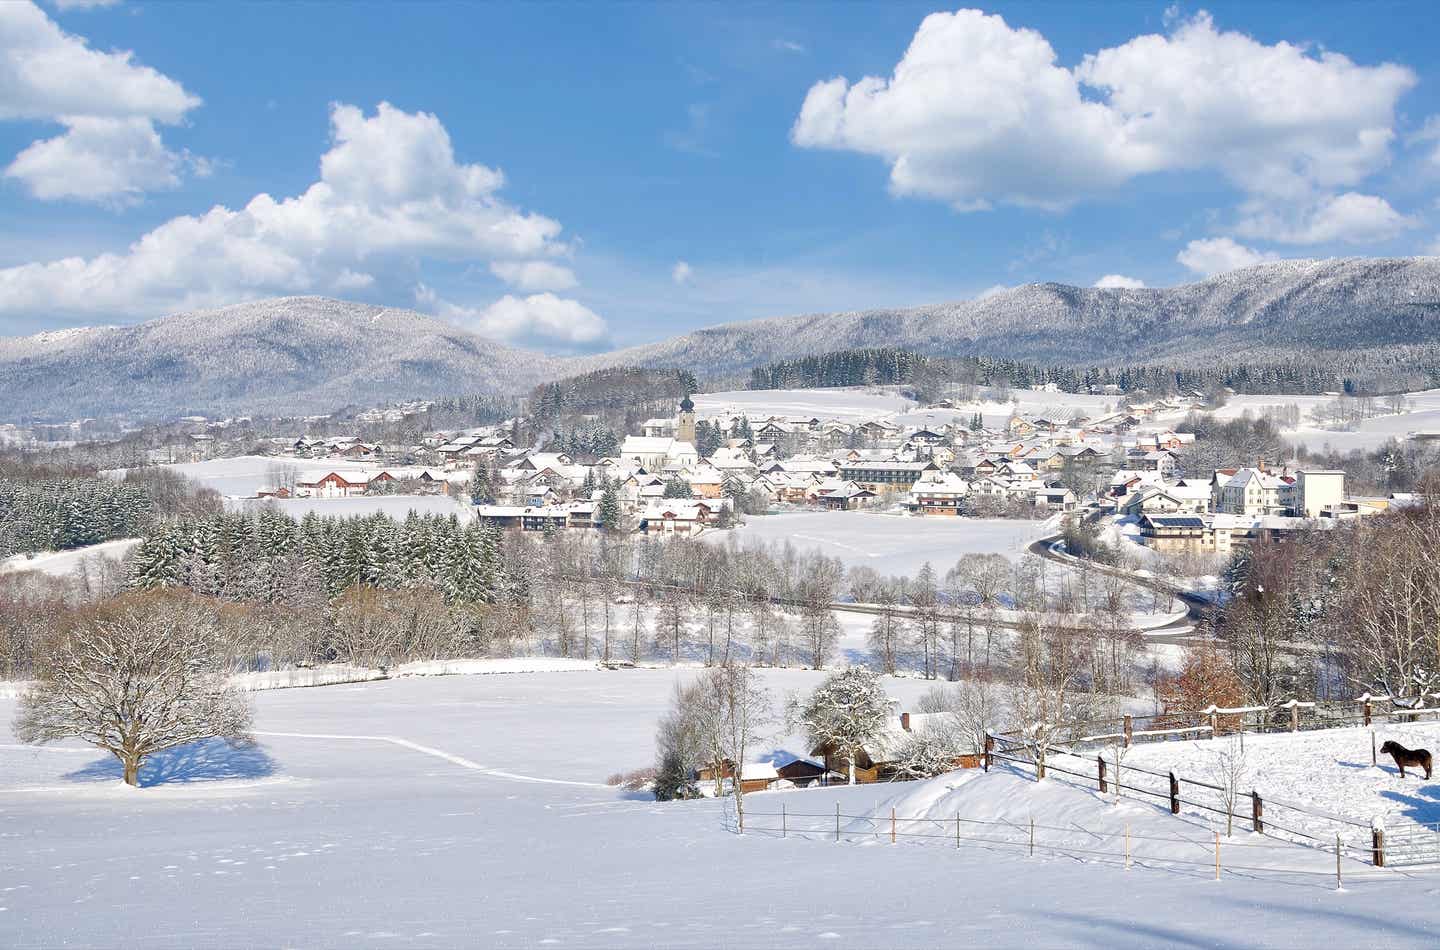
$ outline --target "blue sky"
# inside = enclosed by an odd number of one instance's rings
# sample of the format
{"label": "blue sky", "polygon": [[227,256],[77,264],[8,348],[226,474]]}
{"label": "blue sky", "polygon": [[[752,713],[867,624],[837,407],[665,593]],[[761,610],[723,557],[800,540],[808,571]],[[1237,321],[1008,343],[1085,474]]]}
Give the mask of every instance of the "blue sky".
{"label": "blue sky", "polygon": [[941,302],[1039,279],[1089,285],[1107,276],[1162,287],[1265,258],[1440,253],[1440,78],[1434,65],[1440,30],[1429,4],[998,4],[973,12],[913,3],[744,4],[165,3],[0,4],[0,330],[11,335],[82,324],[135,322],[173,311],[292,293],[317,293],[420,309],[494,337],[562,352],[644,342],[707,324],[786,313]]}

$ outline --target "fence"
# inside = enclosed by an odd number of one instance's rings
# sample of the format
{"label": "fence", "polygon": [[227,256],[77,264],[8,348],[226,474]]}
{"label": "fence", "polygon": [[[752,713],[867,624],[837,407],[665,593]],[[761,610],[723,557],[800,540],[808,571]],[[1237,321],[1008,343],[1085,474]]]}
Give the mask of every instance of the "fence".
{"label": "fence", "polygon": [[[1129,793],[1179,816],[1185,806],[1219,817],[1242,828],[1322,850],[1332,850],[1335,837],[1347,840],[1349,849],[1364,853],[1377,867],[1385,864],[1383,837],[1370,824],[1328,814],[1271,797],[1263,797],[1256,791],[1245,792],[1168,772],[1162,773],[1097,756],[1092,760],[1061,749],[1053,749],[1045,756],[1044,775],[1058,774],[1075,779],[1104,793]],[[1030,756],[992,749],[987,757],[994,761],[1005,762],[1039,776],[1042,767]],[[1294,826],[1306,823],[1308,830]]]}
{"label": "fence", "polygon": [[[747,807],[741,834],[845,843],[880,841],[894,845],[906,840],[956,849],[981,848],[1027,855],[1054,854],[1079,857],[1088,862],[1124,867],[1149,867],[1202,873],[1219,881],[1223,872],[1268,873],[1333,878],[1337,887],[1342,884],[1344,859],[1364,862],[1368,856],[1337,839],[1325,850],[1336,857],[1333,871],[1247,863],[1247,855],[1258,849],[1273,849],[1273,845],[1222,838],[1218,831],[1193,837],[1133,833],[1128,822],[1120,829],[1104,830],[1036,823],[1033,818],[1024,823],[963,817],[905,816],[893,811],[887,816],[844,814],[838,802],[833,813],[793,811],[783,805],[779,811],[762,811]],[[1092,838],[1091,846],[1079,846],[1066,838],[1079,832]],[[1117,840],[1111,847],[1102,846],[1109,837]]]}
{"label": "fence", "polygon": [[1400,828],[1388,828],[1383,832],[1384,848],[1384,859],[1386,866],[1396,867],[1440,864],[1440,824],[1423,825],[1417,824]]}
{"label": "fence", "polygon": [[[1204,710],[1157,713],[1152,715],[1127,715],[1115,718],[1063,724],[1054,730],[1064,745],[1074,748],[1113,744],[1118,740],[1124,746],[1147,742],[1180,740],[1239,733],[1260,733],[1299,732],[1387,723],[1410,723],[1428,717],[1440,719],[1440,706],[1409,705],[1409,701],[1397,701],[1392,697],[1364,695],[1351,701],[1328,702],[1291,700],[1277,704],[1229,708],[1211,706]],[[995,734],[1021,743],[1024,737],[1020,730]],[[1427,694],[1414,702],[1440,699],[1440,694]]]}

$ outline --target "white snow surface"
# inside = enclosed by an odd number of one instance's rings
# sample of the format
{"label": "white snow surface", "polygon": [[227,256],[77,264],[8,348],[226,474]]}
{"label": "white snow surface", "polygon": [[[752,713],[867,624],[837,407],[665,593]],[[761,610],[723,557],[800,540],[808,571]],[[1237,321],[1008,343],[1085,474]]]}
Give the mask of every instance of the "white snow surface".
{"label": "white snow surface", "polygon": [[755,423],[770,416],[805,417],[856,422],[886,417],[905,410],[914,405],[913,401],[899,394],[895,387],[845,387],[789,390],[744,390],[697,394],[692,397],[698,417],[709,418],[741,412]]}
{"label": "white snow surface", "polygon": [[826,511],[822,512],[794,512],[748,517],[745,524],[729,532],[716,532],[700,535],[713,543],[724,543],[731,534],[741,544],[754,537],[768,542],[789,541],[799,550],[817,550],[827,556],[840,559],[847,567],[868,566],[883,574],[914,575],[927,560],[942,575],[965,553],[998,553],[1018,560],[1027,544],[1044,535],[1047,522],[1009,519],[931,517],[856,511]]}
{"label": "white snow surface", "polygon": [[57,577],[72,575],[77,569],[82,561],[88,558],[102,558],[110,560],[122,560],[129,551],[140,542],[138,538],[116,540],[64,551],[39,553],[32,557],[14,555],[0,562],[0,573],[11,571],[19,572],[34,571]]}
{"label": "white snow surface", "polygon": [[[1403,780],[1390,757],[1382,755],[1372,767],[1371,729],[1355,728],[1245,736],[1245,791],[1256,790],[1266,801],[1267,814],[1274,823],[1320,837],[1332,836],[1339,830],[1349,838],[1353,833],[1335,823],[1282,806],[1282,801],[1322,815],[1341,817],[1367,826],[1377,816],[1392,828],[1440,822],[1440,786],[1424,780],[1423,773],[1409,768]],[[1144,743],[1133,748],[1124,763],[1217,784],[1214,774],[1218,752],[1227,747],[1228,739]],[[1374,728],[1375,748],[1392,739],[1409,748],[1440,749],[1440,722],[1376,723]]]}
{"label": "white snow surface", "polygon": [[[760,830],[783,802],[791,813],[887,814],[890,795],[948,818],[957,804],[984,818],[1035,811],[1088,828],[1112,805],[1054,782],[1038,787],[1002,773],[944,777],[931,784],[762,793],[747,797],[753,831],[741,838],[725,830],[730,801],[662,804],[603,785],[604,775],[652,760],[654,722],[684,670],[626,670],[400,680],[255,694],[257,746],[235,750],[213,742],[168,754],[147,771],[143,790],[124,788],[111,758],[73,745],[38,748],[0,742],[0,941],[9,946],[83,945],[168,947],[293,946],[531,947],[772,946],[814,942],[869,946],[1292,946],[1318,943],[1433,947],[1440,933],[1432,876],[1356,871],[1338,895],[1326,874],[1229,874],[1215,884],[1207,867],[1171,870],[1142,863],[1127,873],[1113,859],[1024,854],[1012,844],[955,849],[942,843],[780,838]],[[1134,826],[1205,837],[1188,823],[1121,804]],[[814,687],[820,674],[782,670],[763,674],[776,695]],[[926,684],[888,679],[887,687],[909,705]],[[15,703],[0,699],[0,730],[12,720]]]}

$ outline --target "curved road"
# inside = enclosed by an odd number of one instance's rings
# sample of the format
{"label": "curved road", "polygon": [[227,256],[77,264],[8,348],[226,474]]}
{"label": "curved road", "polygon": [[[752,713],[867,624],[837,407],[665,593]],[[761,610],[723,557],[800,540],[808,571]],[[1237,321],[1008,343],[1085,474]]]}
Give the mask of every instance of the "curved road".
{"label": "curved road", "polygon": [[[1200,641],[1192,635],[1197,625],[1206,618],[1213,604],[1206,598],[1153,577],[1141,576],[1123,569],[1091,561],[1087,566],[1096,572],[1118,577],[1134,585],[1163,593],[1184,603],[1187,610],[1186,616],[1143,632],[1147,642],[1183,644]],[[1035,540],[1028,547],[1029,552],[1045,559],[1071,567],[1078,567],[1082,562],[1078,558],[1055,551],[1052,547],[1062,538],[1058,533]]]}

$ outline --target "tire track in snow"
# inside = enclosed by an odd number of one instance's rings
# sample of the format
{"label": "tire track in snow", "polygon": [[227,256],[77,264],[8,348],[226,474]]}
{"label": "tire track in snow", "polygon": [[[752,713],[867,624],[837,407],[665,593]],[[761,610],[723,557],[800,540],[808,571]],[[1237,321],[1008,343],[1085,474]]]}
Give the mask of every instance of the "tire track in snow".
{"label": "tire track in snow", "polygon": [[442,759],[463,768],[494,777],[525,782],[594,788],[610,788],[600,783],[582,782],[524,775],[486,767],[466,758],[435,748],[397,737],[370,735],[316,734],[285,732],[253,731],[254,736],[383,742]]}

